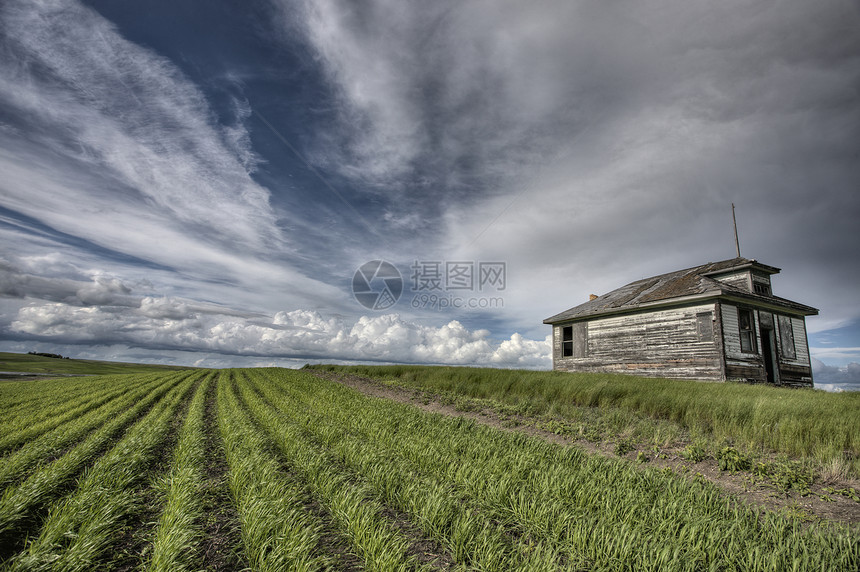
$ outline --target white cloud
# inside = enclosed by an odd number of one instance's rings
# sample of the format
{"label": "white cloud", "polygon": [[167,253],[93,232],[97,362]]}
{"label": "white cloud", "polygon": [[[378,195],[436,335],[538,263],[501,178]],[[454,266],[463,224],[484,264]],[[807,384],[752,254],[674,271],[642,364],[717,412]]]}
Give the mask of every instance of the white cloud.
{"label": "white cloud", "polygon": [[810,347],[810,353],[816,358],[823,360],[834,360],[844,362],[847,360],[856,360],[860,361],[860,347]]}
{"label": "white cloud", "polygon": [[19,309],[10,327],[14,332],[61,344],[122,344],[142,348],[166,348],[236,355],[313,358],[335,360],[366,360],[390,362],[423,363],[539,368],[551,367],[549,338],[542,341],[525,340],[518,334],[500,342],[489,339],[487,330],[471,331],[455,320],[440,327],[426,326],[404,320],[399,315],[364,316],[351,324],[339,318],[325,317],[316,311],[300,310],[280,312],[268,323],[237,316],[196,312],[183,300],[144,298],[137,309],[110,307],[76,307],[64,304],[33,304]]}
{"label": "white cloud", "polygon": [[860,363],[853,362],[843,367],[836,367],[827,365],[818,359],[812,358],[813,379],[815,387],[827,391],[860,391]]}

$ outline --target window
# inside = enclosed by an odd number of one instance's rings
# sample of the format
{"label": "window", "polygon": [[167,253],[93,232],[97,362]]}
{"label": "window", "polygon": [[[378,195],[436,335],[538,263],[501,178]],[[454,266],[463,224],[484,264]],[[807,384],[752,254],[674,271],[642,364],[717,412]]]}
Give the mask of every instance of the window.
{"label": "window", "polygon": [[796,352],[792,321],[789,316],[783,316],[779,315],[778,320],[781,352],[784,357],[788,359],[796,359]]}
{"label": "window", "polygon": [[755,295],[756,294],[767,296],[770,296],[771,294],[770,286],[766,283],[754,282],[753,286]]}
{"label": "window", "polygon": [[746,353],[757,353],[756,338],[754,328],[755,321],[752,310],[744,309],[738,309],[738,319],[740,339],[741,350]]}
{"label": "window", "polygon": [[696,314],[697,324],[697,339],[701,342],[713,342],[713,320],[711,312],[705,312]]}
{"label": "window", "polygon": [[579,322],[569,326],[565,326],[561,328],[562,344],[562,357],[568,357],[579,358],[586,357],[587,353],[587,337],[588,333],[587,326],[587,322]]}
{"label": "window", "polygon": [[562,328],[562,357],[573,357],[573,326],[566,326]]}

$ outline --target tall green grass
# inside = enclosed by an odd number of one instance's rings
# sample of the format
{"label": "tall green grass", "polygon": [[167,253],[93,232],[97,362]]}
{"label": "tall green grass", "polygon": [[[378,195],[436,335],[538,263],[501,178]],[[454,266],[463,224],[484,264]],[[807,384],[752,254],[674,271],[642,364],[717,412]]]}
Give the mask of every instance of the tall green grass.
{"label": "tall green grass", "polygon": [[[387,501],[412,517],[416,525],[449,547],[458,564],[486,570],[814,570],[855,570],[859,555],[856,535],[845,527],[822,524],[805,527],[798,518],[758,512],[723,494],[712,484],[689,481],[655,469],[640,471],[631,464],[586,453],[574,447],[563,447],[517,433],[504,432],[463,419],[424,413],[404,404],[364,396],[346,387],[291,372],[264,370],[253,381],[281,415],[283,435],[311,436],[332,459],[332,465],[348,467]],[[482,547],[496,529],[505,532],[494,543],[495,564],[482,560]]]}
{"label": "tall green grass", "polygon": [[554,414],[563,417],[577,417],[581,407],[617,408],[675,422],[692,432],[754,448],[764,448],[798,457],[814,459],[823,464],[839,463],[851,475],[860,477],[860,393],[831,393],[732,383],[710,383],[608,374],[548,372],[457,367],[412,366],[312,366],[318,368],[387,380],[416,389],[449,392],[473,398],[490,399],[530,414]]}

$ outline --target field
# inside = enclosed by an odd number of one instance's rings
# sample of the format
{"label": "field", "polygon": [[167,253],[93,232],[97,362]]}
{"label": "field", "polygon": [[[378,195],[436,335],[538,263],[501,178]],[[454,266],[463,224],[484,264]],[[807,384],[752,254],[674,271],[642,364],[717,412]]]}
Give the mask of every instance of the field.
{"label": "field", "polygon": [[0,352],[0,379],[14,379],[22,377],[18,375],[4,375],[3,372],[11,372],[15,374],[30,373],[37,375],[97,375],[170,371],[180,370],[185,368],[173,366],[75,359],[58,359],[36,355],[4,352]]}
{"label": "field", "polygon": [[816,468],[837,476],[860,478],[860,392],[834,393],[731,383],[705,383],[692,381],[657,379],[615,374],[586,374],[460,367],[406,366],[310,366],[314,370],[350,373],[379,379],[387,383],[444,395],[464,408],[486,407],[514,415],[525,415],[553,425],[560,434],[593,434],[602,430],[611,440],[621,436],[645,444],[664,446],[685,434],[688,440],[715,450],[730,445],[744,449],[747,455],[774,453],[814,463]]}
{"label": "field", "polygon": [[750,508],[707,482],[622,459],[593,454],[512,431],[499,430],[468,419],[424,412],[414,406],[371,397],[307,371],[260,369],[172,371],[0,383],[0,570],[11,570],[499,570],[857,570],[860,565],[860,538],[857,527]]}

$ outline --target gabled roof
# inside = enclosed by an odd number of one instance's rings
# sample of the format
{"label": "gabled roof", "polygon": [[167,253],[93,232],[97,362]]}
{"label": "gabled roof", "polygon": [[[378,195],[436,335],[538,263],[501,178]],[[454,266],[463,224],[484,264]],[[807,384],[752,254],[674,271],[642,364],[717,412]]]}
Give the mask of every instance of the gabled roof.
{"label": "gabled roof", "polygon": [[758,295],[724,282],[718,281],[714,277],[748,269],[767,274],[777,274],[781,269],[761,264],[754,260],[741,257],[703,265],[636,281],[544,320],[545,324],[550,324],[590,317],[634,311],[651,307],[709,298],[728,298],[742,300],[754,305],[770,307],[801,315],[813,315],[818,313],[817,309],[774,296]]}

